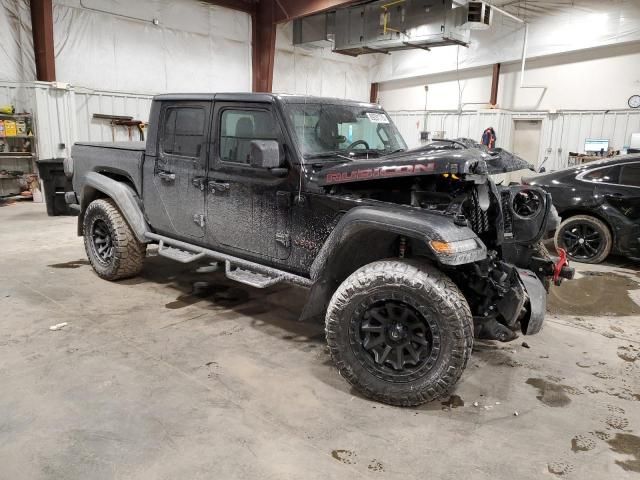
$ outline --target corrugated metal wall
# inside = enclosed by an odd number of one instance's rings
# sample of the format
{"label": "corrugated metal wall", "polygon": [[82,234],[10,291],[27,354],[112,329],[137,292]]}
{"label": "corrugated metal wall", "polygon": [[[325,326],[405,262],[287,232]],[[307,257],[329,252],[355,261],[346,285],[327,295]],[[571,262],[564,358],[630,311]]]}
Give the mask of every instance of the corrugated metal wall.
{"label": "corrugated metal wall", "polygon": [[[0,82],[0,104],[14,104],[19,111],[26,111],[34,113],[37,141],[38,158],[63,158],[69,154],[71,146],[77,141],[129,141],[129,133],[126,127],[111,127],[108,121],[93,118],[94,113],[114,115],[128,115],[147,122],[152,99],[151,95],[66,88],[59,89],[48,83],[41,82],[15,83]],[[139,140],[137,129],[132,130],[132,140]]]}
{"label": "corrugated metal wall", "polygon": [[456,112],[427,112],[426,117],[424,111],[402,111],[388,112],[411,148],[420,145],[420,131],[443,131],[446,138],[468,137],[479,141],[485,128],[493,126],[497,133],[497,146],[507,149],[513,149],[514,120],[541,120],[542,126],[540,146],[537,167],[544,163],[546,170],[557,170],[567,166],[569,152],[583,152],[585,139],[590,138],[600,138],[609,139],[611,148],[621,150],[628,146],[632,133],[640,133],[640,111],[630,110],[608,111],[560,111],[556,113],[540,112],[514,112],[498,110],[492,111],[464,112],[460,114]]}
{"label": "corrugated metal wall", "polygon": [[[447,138],[466,137],[479,140],[484,129],[492,125],[497,133],[497,146],[512,150],[513,142],[514,120],[542,120],[540,148],[537,165],[544,163],[546,170],[555,170],[567,166],[569,152],[583,152],[585,138],[609,138],[611,147],[621,150],[628,145],[632,133],[640,133],[640,110],[599,111],[517,112],[499,110],[456,113],[439,111],[397,111],[389,113],[410,146],[414,147],[420,144],[420,131],[425,130],[432,132],[443,131]],[[112,129],[107,121],[92,119],[94,113],[132,116],[136,119],[148,121],[152,95],[88,90],[79,88],[59,89],[47,83],[39,82],[18,83],[0,82],[0,104],[14,104],[18,110],[33,112],[36,124],[38,154],[39,158],[61,158],[69,154],[70,146],[77,141],[125,141],[129,139],[128,130],[122,126]],[[132,131],[132,139],[137,140],[137,131]]]}

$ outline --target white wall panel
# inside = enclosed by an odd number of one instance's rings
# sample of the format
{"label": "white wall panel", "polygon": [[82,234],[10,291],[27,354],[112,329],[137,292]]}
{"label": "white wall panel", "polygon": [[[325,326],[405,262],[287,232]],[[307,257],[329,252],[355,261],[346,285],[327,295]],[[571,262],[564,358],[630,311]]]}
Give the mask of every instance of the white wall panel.
{"label": "white wall panel", "polygon": [[368,101],[370,92],[369,71],[370,64],[373,60],[369,55],[356,58],[334,53],[328,48],[312,48],[294,47],[292,43],[292,23],[278,26],[276,46],[273,87],[273,92],[312,95],[342,98],[364,101]]}
{"label": "white wall panel", "polygon": [[[93,89],[151,93],[180,92],[248,91],[251,87],[251,20],[247,14],[191,0],[139,0],[135,2],[103,0],[54,0],[54,39],[58,80]],[[151,23],[155,19],[158,25]]]}
{"label": "white wall panel", "polygon": [[568,152],[583,152],[585,139],[590,138],[602,138],[609,139],[611,148],[622,150],[628,146],[632,133],[640,133],[640,112],[629,110],[611,112],[599,111],[565,111],[552,114],[545,112],[514,112],[498,110],[494,111],[464,112],[460,115],[456,112],[429,112],[426,116],[426,129],[424,111],[392,111],[388,112],[410,147],[420,146],[419,134],[421,130],[434,131],[444,131],[446,138],[466,137],[479,141],[485,128],[493,126],[497,134],[497,146],[509,150],[513,148],[513,121],[518,120],[542,120],[542,128],[539,153],[536,167],[543,165],[547,171],[565,168],[568,164]]}
{"label": "white wall panel", "polygon": [[31,26],[30,5],[28,0],[0,0],[0,81],[31,81],[35,79],[35,66]]}

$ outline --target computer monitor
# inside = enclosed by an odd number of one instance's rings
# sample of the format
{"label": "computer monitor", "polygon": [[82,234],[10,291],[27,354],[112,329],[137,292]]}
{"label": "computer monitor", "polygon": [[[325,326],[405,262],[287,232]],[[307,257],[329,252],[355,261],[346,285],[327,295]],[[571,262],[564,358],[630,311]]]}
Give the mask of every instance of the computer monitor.
{"label": "computer monitor", "polygon": [[602,151],[607,152],[609,147],[609,139],[586,139],[585,142],[584,152],[598,152]]}

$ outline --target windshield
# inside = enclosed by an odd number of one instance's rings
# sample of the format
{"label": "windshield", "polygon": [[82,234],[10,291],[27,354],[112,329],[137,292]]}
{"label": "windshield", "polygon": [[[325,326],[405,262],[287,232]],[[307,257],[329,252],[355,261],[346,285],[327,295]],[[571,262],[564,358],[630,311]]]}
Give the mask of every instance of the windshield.
{"label": "windshield", "polygon": [[384,155],[398,151],[406,150],[407,146],[399,133],[385,112],[378,109],[364,108],[360,106],[325,104],[312,104],[287,104],[285,108],[288,119],[294,130],[304,158],[339,158],[347,156],[352,157],[371,154]]}

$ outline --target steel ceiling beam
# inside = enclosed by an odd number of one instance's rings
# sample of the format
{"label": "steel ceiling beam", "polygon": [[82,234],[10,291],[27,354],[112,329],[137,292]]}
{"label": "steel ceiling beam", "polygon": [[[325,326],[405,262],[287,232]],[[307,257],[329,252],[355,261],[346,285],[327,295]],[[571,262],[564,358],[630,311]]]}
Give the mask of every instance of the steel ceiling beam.
{"label": "steel ceiling beam", "polygon": [[52,0],[31,0],[30,5],[35,59],[37,80],[42,81],[48,81],[52,82],[56,80],[53,32]]}
{"label": "steel ceiling beam", "polygon": [[252,87],[254,92],[271,92],[272,90],[275,55],[276,24],[357,3],[362,3],[363,0],[212,0],[207,0],[208,3],[244,12],[250,14],[252,18]]}
{"label": "steel ceiling beam", "polygon": [[[304,1],[300,0],[273,0],[279,7],[275,22],[280,23],[319,13],[358,3],[363,3],[363,0],[308,0]],[[259,0],[262,2],[266,0]]]}
{"label": "steel ceiling beam", "polygon": [[275,20],[277,8],[273,0],[263,0],[258,3],[255,14],[252,15],[252,84],[253,92],[272,92],[273,74],[275,58],[276,24]]}
{"label": "steel ceiling beam", "polygon": [[257,1],[251,0],[205,0],[207,3],[239,11],[253,15],[255,13]]}

